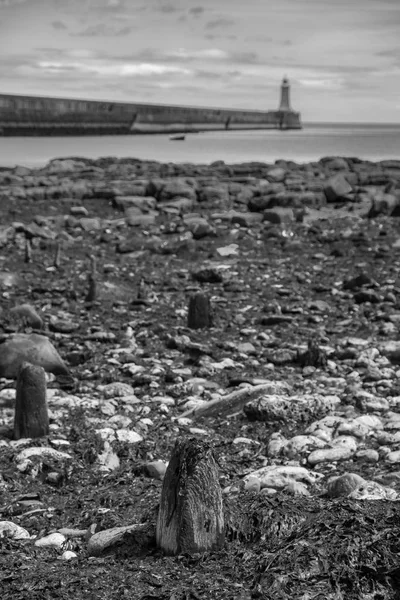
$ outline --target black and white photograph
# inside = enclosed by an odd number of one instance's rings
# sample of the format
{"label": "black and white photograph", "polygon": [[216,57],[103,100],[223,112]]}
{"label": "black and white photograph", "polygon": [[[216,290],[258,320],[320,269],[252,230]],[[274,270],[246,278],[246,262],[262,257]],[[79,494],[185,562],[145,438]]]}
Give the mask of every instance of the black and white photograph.
{"label": "black and white photograph", "polygon": [[0,600],[400,600],[400,0],[0,0]]}

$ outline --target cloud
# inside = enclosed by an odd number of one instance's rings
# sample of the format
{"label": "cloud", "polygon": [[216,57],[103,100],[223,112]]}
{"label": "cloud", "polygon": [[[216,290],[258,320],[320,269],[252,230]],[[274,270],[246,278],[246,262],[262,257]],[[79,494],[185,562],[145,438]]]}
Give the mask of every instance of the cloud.
{"label": "cloud", "polygon": [[163,13],[168,14],[174,13],[180,11],[180,9],[172,4],[170,3],[166,3],[168,4],[162,4],[160,5],[156,8],[154,9],[156,10]]}
{"label": "cloud", "polygon": [[152,77],[160,75],[190,75],[191,71],[181,67],[151,63],[125,63],[117,64],[104,61],[39,61],[35,66],[44,73],[55,74],[61,74],[69,72],[105,77],[130,77],[134,76],[143,77]]}
{"label": "cloud", "polygon": [[28,2],[28,0],[0,0],[0,8],[4,8],[16,5],[21,4]]}
{"label": "cloud", "polygon": [[100,23],[96,25],[91,25],[82,31],[71,34],[72,36],[81,37],[110,37],[123,36],[127,35],[133,31],[135,27],[127,25],[123,27],[116,26],[111,24]]}
{"label": "cloud", "polygon": [[234,19],[224,17],[220,17],[215,19],[214,19],[207,22],[205,26],[208,29],[212,29],[229,27],[233,26],[235,23]]}
{"label": "cloud", "polygon": [[197,17],[198,16],[202,15],[205,11],[204,7],[200,6],[197,6],[190,8],[188,12],[192,15]]}
{"label": "cloud", "polygon": [[59,30],[66,30],[67,28],[67,27],[64,22],[60,21],[53,21],[51,24],[54,29]]}

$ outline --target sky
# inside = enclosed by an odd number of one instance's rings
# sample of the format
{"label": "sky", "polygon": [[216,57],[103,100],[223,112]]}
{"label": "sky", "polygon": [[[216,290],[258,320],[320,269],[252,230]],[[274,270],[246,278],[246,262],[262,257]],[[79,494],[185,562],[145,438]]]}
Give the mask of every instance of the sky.
{"label": "sky", "polygon": [[400,122],[400,0],[0,0],[0,92],[7,93],[154,103],[270,110],[278,108],[281,80],[285,74],[290,80],[292,109],[300,111],[304,122]]}

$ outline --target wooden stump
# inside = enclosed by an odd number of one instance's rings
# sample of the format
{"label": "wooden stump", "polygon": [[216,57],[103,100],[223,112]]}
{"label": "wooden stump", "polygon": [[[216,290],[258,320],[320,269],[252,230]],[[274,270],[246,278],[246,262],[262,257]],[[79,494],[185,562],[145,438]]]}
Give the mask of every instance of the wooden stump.
{"label": "wooden stump", "polygon": [[317,339],[310,339],[308,342],[308,347],[306,351],[298,356],[298,361],[301,367],[312,366],[318,368],[325,368],[327,364],[327,357],[326,353],[319,345]]}
{"label": "wooden stump", "polygon": [[195,438],[177,440],[164,478],[156,531],[157,546],[163,550],[166,554],[175,555],[182,553],[192,554],[221,548],[224,543],[224,523],[222,493],[219,482],[217,465],[210,445]]}
{"label": "wooden stump", "polygon": [[208,296],[200,292],[193,295],[189,300],[188,315],[188,327],[192,329],[209,328],[212,324],[210,301]]}
{"label": "wooden stump", "polygon": [[16,400],[14,424],[14,432],[13,436],[15,440],[22,438],[38,438],[49,434],[49,423],[46,394],[46,383],[45,372],[43,368],[24,361],[20,368],[17,379]]}

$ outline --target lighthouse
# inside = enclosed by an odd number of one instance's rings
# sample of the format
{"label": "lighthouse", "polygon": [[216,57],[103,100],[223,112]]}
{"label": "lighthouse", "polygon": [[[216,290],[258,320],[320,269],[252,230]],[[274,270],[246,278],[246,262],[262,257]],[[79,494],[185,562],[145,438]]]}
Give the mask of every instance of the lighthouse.
{"label": "lighthouse", "polygon": [[278,110],[283,112],[292,111],[290,104],[290,86],[288,78],[285,76],[282,81],[281,88],[281,90],[280,105]]}
{"label": "lighthouse", "polygon": [[286,74],[282,81],[281,85],[280,104],[278,109],[275,113],[276,117],[276,127],[282,130],[291,129],[301,129],[302,127],[300,119],[300,113],[294,111],[291,106],[290,99],[290,84]]}

